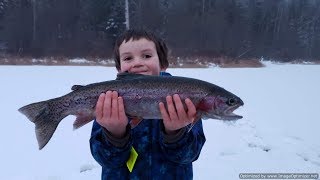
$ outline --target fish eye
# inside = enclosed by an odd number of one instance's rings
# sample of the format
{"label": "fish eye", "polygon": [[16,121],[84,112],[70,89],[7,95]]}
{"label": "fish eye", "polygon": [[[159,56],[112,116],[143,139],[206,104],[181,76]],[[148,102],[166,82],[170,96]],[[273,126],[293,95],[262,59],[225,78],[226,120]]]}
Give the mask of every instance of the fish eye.
{"label": "fish eye", "polygon": [[232,106],[236,104],[237,102],[238,101],[234,98],[229,98],[227,102],[226,103],[230,106]]}

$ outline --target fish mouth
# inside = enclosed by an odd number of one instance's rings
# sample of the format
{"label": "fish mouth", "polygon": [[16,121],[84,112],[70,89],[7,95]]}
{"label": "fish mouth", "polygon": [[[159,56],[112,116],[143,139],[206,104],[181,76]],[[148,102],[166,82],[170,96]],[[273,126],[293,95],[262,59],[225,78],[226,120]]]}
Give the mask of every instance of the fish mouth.
{"label": "fish mouth", "polygon": [[243,116],[235,114],[234,111],[239,108],[239,107],[243,105],[244,104],[239,104],[232,106],[228,108],[224,111],[222,117],[221,115],[221,119],[226,120],[235,120],[242,119],[243,117]]}

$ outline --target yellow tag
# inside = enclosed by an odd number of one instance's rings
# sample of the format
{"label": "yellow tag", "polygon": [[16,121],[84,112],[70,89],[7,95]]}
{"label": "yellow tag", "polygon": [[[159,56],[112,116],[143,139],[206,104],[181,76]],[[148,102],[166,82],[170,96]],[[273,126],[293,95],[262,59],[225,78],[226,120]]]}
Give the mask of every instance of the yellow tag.
{"label": "yellow tag", "polygon": [[126,163],[127,166],[130,172],[132,172],[132,170],[136,161],[136,160],[138,156],[138,154],[133,147],[132,147],[130,151],[130,156],[127,162]]}

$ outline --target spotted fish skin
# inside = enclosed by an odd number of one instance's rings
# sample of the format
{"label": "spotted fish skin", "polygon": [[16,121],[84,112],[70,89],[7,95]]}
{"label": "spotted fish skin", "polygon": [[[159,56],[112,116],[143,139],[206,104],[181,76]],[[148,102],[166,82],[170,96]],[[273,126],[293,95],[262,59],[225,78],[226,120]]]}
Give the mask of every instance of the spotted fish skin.
{"label": "spotted fish skin", "polygon": [[166,96],[171,95],[178,94],[182,100],[189,98],[193,102],[197,109],[197,118],[207,118],[225,120],[236,120],[243,117],[232,113],[233,111],[244,104],[242,100],[237,96],[226,90],[218,86],[205,81],[191,78],[172,76],[150,76],[127,73],[122,73],[118,75],[116,80],[107,81],[83,86],[75,84],[72,88],[73,91],[63,96],[56,98],[34,103],[22,107],[18,110],[26,116],[29,120],[35,124],[36,137],[39,145],[39,149],[42,149],[49,141],[53,135],[59,123],[68,115],[74,115],[77,117],[74,123],[74,128],[76,129],[95,119],[95,106],[100,94],[109,91],[117,91],[119,95],[124,99],[125,112],[130,117],[136,117],[142,119],[162,119],[158,103],[166,101]]}

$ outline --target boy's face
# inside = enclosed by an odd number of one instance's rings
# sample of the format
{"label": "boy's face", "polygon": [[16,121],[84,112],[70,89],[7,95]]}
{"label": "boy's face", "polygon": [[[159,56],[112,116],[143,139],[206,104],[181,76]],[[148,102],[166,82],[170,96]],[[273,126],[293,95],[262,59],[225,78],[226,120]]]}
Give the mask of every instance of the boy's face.
{"label": "boy's face", "polygon": [[160,67],[160,63],[159,59],[154,42],[148,40],[144,38],[140,38],[142,39],[132,41],[134,40],[131,39],[127,42],[124,41],[120,46],[119,48],[120,62],[120,72],[124,72],[127,71],[130,73],[142,74],[147,75],[159,75],[160,71],[164,71],[166,69],[161,69]]}

